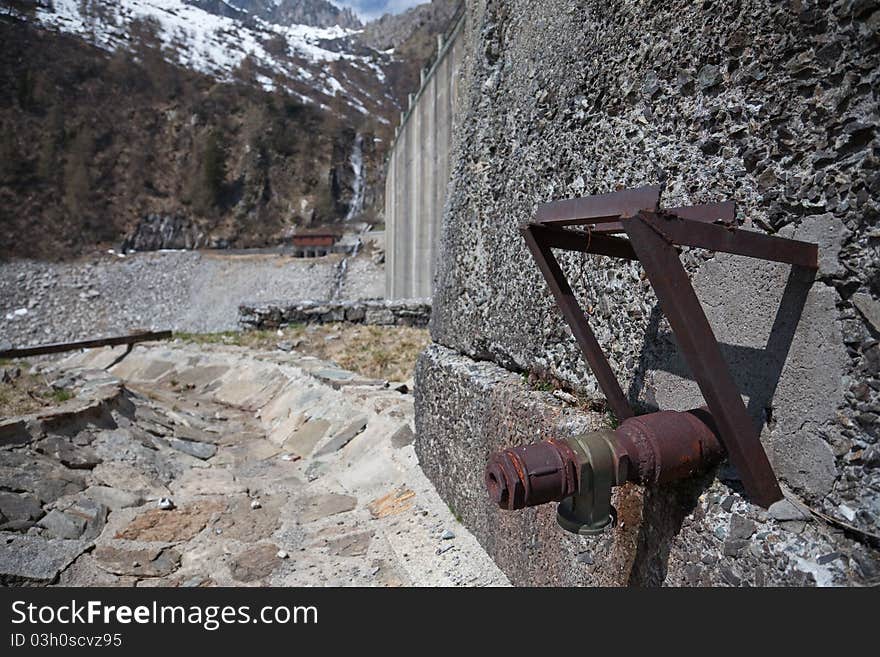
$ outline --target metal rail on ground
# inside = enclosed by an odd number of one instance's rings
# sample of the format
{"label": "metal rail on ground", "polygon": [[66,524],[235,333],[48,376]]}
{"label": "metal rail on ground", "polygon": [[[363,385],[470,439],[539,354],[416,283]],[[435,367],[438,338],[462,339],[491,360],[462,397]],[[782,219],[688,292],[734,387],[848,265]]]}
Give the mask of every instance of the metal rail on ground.
{"label": "metal rail on ground", "polygon": [[158,331],[133,333],[125,336],[118,336],[79,341],[38,345],[27,347],[0,350],[0,358],[20,358],[57,353],[75,350],[108,346],[131,345],[140,342],[163,340],[172,338],[172,331],[168,330]]}

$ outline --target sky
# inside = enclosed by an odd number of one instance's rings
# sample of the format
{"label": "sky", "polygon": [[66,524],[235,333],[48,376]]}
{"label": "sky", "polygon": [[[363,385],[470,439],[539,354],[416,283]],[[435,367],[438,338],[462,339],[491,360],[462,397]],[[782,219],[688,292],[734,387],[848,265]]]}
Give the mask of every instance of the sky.
{"label": "sky", "polygon": [[379,17],[386,13],[400,13],[413,6],[429,1],[430,0],[331,0],[332,3],[341,7],[349,7],[363,20],[371,20]]}

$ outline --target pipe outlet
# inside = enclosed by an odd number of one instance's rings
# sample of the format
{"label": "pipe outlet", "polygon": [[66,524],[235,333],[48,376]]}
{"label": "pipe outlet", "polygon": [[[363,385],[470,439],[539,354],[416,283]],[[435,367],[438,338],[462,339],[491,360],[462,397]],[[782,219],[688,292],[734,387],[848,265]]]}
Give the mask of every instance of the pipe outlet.
{"label": "pipe outlet", "polygon": [[613,523],[614,511],[611,502],[612,488],[629,481],[646,485],[653,485],[692,476],[718,462],[724,454],[712,418],[705,408],[686,412],[664,411],[626,419],[618,428],[592,432],[564,440],[552,439],[531,445],[508,448],[491,454],[484,473],[485,484],[491,500],[504,510],[515,510],[557,501],[557,521],[565,530],[582,535],[598,534]]}

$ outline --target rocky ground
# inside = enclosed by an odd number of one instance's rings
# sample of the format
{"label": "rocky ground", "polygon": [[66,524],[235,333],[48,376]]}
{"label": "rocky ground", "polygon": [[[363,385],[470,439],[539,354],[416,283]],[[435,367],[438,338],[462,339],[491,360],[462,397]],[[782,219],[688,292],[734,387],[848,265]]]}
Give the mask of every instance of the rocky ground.
{"label": "rocky ground", "polygon": [[162,586],[264,585],[503,585],[508,581],[441,500],[418,466],[411,442],[412,397],[400,387],[365,378],[299,352],[260,351],[225,345],[175,344],[140,346],[116,364],[124,349],[90,350],[35,367],[58,389],[69,391],[72,398],[50,409],[0,421],[0,577],[3,584]]}
{"label": "rocky ground", "polygon": [[[285,255],[226,253],[207,251],[133,253],[125,258],[106,254],[75,262],[57,263],[23,260],[0,263],[0,341],[19,346],[124,333],[136,328],[168,329],[192,332],[210,332],[236,329],[238,325],[238,304],[246,300],[330,298],[336,289],[341,255],[310,259],[297,259]],[[382,296],[384,289],[383,269],[364,255],[349,261],[339,295],[342,299]]]}

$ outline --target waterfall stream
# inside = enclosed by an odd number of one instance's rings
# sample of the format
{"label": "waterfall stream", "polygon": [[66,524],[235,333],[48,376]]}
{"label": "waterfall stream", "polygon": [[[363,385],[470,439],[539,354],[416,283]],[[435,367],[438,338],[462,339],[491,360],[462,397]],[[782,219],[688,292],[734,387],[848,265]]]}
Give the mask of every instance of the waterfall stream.
{"label": "waterfall stream", "polygon": [[356,258],[363,241],[360,236],[367,232],[371,226],[365,225],[360,232],[357,240],[352,250],[351,254],[343,256],[336,268],[334,278],[333,289],[330,298],[332,300],[338,299],[347,274],[347,267],[349,258]]}
{"label": "waterfall stream", "polygon": [[[344,219],[346,223],[359,216],[363,210],[365,181],[364,176],[363,145],[363,136],[357,132],[349,160],[354,174],[354,179],[352,187],[352,195],[348,211]],[[356,258],[361,245],[361,240],[359,236],[351,253],[343,257],[337,266],[331,295],[330,299],[338,299],[345,281],[349,258]],[[370,226],[364,226],[360,234],[362,234],[368,230]]]}
{"label": "waterfall stream", "polygon": [[348,211],[344,219],[347,222],[355,218],[361,214],[363,210],[365,186],[363,152],[363,136],[357,132],[349,161],[354,174],[354,179],[352,187],[352,195]]}

